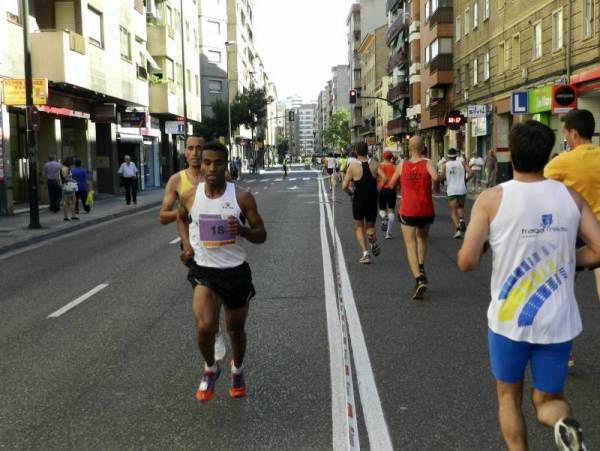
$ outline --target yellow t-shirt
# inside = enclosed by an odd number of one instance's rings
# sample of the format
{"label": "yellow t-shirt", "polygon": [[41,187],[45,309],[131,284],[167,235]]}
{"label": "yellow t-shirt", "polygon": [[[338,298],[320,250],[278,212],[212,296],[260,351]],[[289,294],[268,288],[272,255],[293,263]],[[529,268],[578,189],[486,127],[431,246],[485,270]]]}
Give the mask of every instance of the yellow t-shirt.
{"label": "yellow t-shirt", "polygon": [[571,151],[560,154],[549,162],[544,169],[544,176],[564,183],[565,185],[581,194],[591,207],[598,219],[600,219],[600,146],[589,143],[580,145]]}
{"label": "yellow t-shirt", "polygon": [[192,184],[187,175],[186,170],[182,170],[179,172],[180,176],[180,183],[177,191],[179,196],[180,196],[184,193],[190,189],[194,188],[196,185]]}

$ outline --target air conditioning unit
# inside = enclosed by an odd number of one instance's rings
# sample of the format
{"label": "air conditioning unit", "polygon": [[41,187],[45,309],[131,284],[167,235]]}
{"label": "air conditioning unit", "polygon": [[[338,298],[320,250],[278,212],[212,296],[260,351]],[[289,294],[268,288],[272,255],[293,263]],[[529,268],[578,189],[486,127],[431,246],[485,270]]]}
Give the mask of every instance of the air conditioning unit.
{"label": "air conditioning unit", "polygon": [[435,99],[443,99],[444,97],[444,90],[441,88],[430,88],[430,97],[432,100]]}

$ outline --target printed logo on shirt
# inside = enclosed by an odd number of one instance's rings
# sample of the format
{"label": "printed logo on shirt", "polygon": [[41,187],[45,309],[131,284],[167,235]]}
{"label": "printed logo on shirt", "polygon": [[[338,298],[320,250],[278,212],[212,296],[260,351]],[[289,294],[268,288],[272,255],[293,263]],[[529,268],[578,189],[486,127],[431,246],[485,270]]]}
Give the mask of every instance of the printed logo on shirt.
{"label": "printed logo on shirt", "polygon": [[568,232],[569,229],[566,227],[552,226],[553,222],[553,214],[541,214],[541,223],[539,226],[531,228],[525,228],[521,229],[521,235],[524,237],[530,237],[539,236],[540,234],[551,233]]}

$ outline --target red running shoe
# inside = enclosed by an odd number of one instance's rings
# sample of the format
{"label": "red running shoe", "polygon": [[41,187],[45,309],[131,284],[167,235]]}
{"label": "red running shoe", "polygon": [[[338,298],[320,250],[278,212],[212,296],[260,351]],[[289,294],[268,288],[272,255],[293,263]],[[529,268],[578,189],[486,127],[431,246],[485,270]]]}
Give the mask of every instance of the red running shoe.
{"label": "red running shoe", "polygon": [[217,363],[217,369],[215,372],[204,370],[202,375],[201,382],[198,389],[196,393],[196,398],[198,401],[205,402],[209,401],[213,399],[215,394],[215,384],[221,373],[220,368]]}
{"label": "red running shoe", "polygon": [[240,398],[246,396],[246,389],[245,380],[243,372],[241,372],[237,374],[232,373],[231,378],[231,384],[229,389],[229,393],[230,397],[235,398]]}

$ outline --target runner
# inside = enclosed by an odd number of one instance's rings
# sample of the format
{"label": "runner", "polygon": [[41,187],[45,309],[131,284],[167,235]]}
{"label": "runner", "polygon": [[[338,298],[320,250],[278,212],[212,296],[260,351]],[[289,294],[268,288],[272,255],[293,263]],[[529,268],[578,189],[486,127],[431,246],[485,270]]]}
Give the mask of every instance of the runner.
{"label": "runner", "polygon": [[287,177],[288,171],[288,160],[287,156],[284,156],[283,161],[284,178],[285,177]]}
{"label": "runner", "polygon": [[337,182],[336,175],[336,171],[337,163],[334,154],[330,152],[325,160],[324,165],[327,174],[328,174],[330,190],[335,186]]}
{"label": "runner", "polygon": [[467,190],[466,181],[473,175],[473,171],[467,166],[464,160],[459,160],[457,150],[451,147],[448,151],[448,161],[442,166],[441,179],[446,180],[448,205],[451,218],[455,231],[453,238],[462,238],[463,234],[466,229],[466,225],[464,219],[464,208]]}
{"label": "runner", "polygon": [[339,170],[340,180],[344,180],[346,173],[348,165],[348,159],[346,155],[342,154],[338,161],[339,163]]}
{"label": "runner", "polygon": [[462,247],[458,254],[458,265],[461,272],[477,269],[488,239],[494,254],[491,281],[491,301],[488,311],[488,335],[491,369],[496,381],[500,429],[508,450],[527,450],[527,430],[522,411],[523,381],[527,363],[531,365],[533,390],[532,398],[540,423],[553,428],[558,450],[585,450],[580,426],[570,415],[570,409],[562,396],[567,372],[567,362],[573,339],[582,331],[582,324],[574,293],[575,243],[578,231],[588,245],[577,257],[577,262],[588,264],[594,260],[600,260],[600,226],[590,208],[581,195],[558,182],[544,178],[543,171],[555,141],[554,132],[548,127],[538,122],[530,120],[513,126],[509,134],[509,144],[515,179],[481,193],[473,208],[470,224]]}
{"label": "runner", "polygon": [[438,184],[439,177],[433,164],[426,156],[422,137],[414,136],[409,141],[409,159],[402,161],[397,167],[390,185],[395,187],[399,180],[402,197],[399,212],[399,219],[404,240],[410,269],[415,280],[415,289],[412,300],[423,300],[428,283],[425,270],[426,242],[430,226],[433,222],[435,217],[432,195],[432,184]]}
{"label": "runner", "polygon": [[375,256],[380,255],[380,248],[376,240],[375,223],[377,216],[377,183],[376,179],[378,175],[386,182],[385,174],[379,169],[379,163],[368,159],[368,147],[365,142],[356,143],[357,162],[350,165],[347,169],[346,176],[341,187],[348,193],[352,195],[352,207],[355,224],[355,233],[357,241],[362,252],[359,262],[363,264],[371,264],[371,258],[365,240],[365,231],[371,253]]}
{"label": "runner", "polygon": [[394,219],[394,211],[396,204],[397,194],[396,185],[392,186],[391,183],[396,167],[392,161],[394,157],[392,151],[383,151],[383,157],[384,161],[380,164],[381,171],[385,174],[387,181],[385,185],[381,179],[379,179],[381,187],[379,197],[379,213],[381,220],[381,228],[383,232],[386,232],[385,239],[391,239],[392,237],[391,231],[393,227]]}
{"label": "runner", "polygon": [[[202,147],[204,143],[204,138],[197,136],[189,136],[186,141],[186,150],[185,154],[188,167],[171,176],[167,183],[159,213],[159,222],[164,225],[176,221],[177,217],[177,208],[175,207],[178,201],[184,193],[191,189],[195,189],[199,183],[203,180],[200,169],[200,155]],[[217,360],[221,360],[225,357],[227,350],[225,341],[220,327],[215,342],[215,355]]]}
{"label": "runner", "polygon": [[[182,260],[189,268],[188,278],[193,288],[192,307],[196,322],[198,345],[206,363],[196,397],[200,401],[210,401],[214,396],[215,384],[221,372],[220,367],[214,356],[214,343],[219,324],[220,308],[224,305],[227,328],[231,340],[233,355],[231,385],[229,391],[231,397],[245,397],[246,389],[242,366],[246,347],[246,334],[244,329],[249,307],[249,302],[255,294],[245,250],[240,244],[242,237],[253,243],[263,243],[266,239],[266,233],[262,219],[258,212],[255,200],[251,193],[236,189],[235,184],[225,181],[228,151],[224,145],[214,142],[205,145],[202,151],[201,163],[206,182],[200,182],[195,190],[190,190],[182,195],[176,224],[183,244]],[[243,225],[247,219],[249,227]]]}

